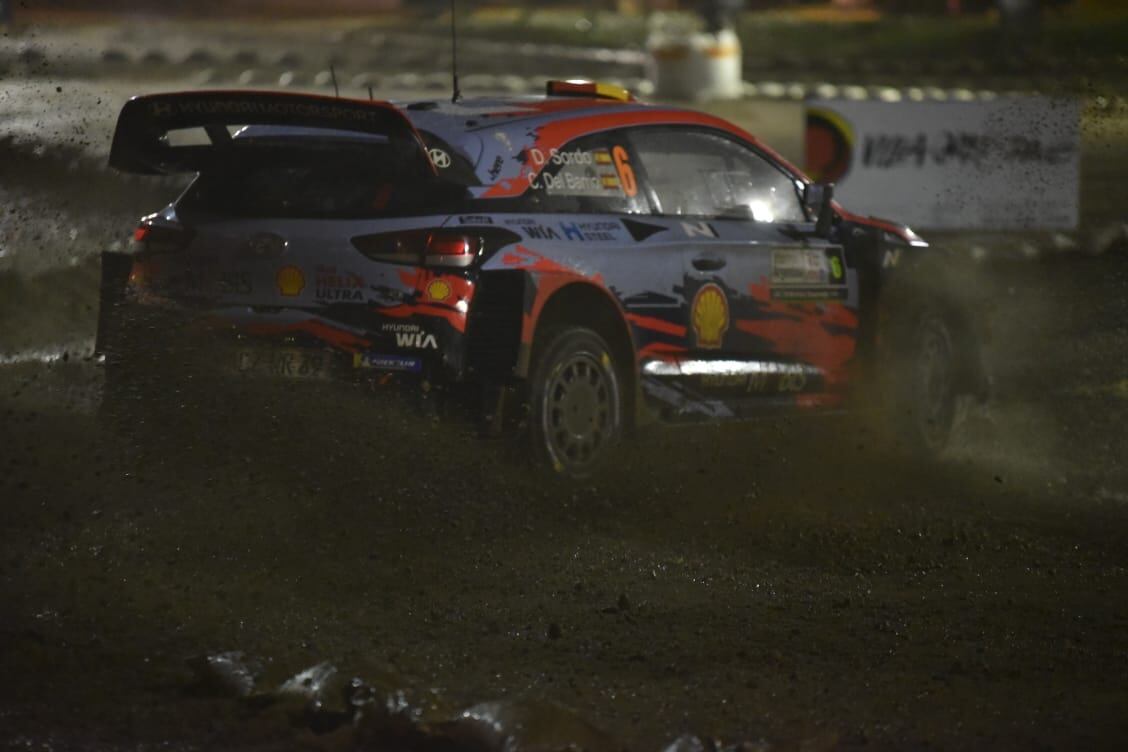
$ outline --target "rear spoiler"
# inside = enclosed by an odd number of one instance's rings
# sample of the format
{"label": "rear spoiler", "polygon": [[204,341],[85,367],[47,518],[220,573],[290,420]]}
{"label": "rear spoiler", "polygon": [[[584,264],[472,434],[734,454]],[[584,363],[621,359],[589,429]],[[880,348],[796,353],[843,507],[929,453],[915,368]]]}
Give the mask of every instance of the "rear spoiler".
{"label": "rear spoiler", "polygon": [[[333,98],[315,95],[262,91],[229,91],[165,93],[132,98],[123,107],[117,123],[109,160],[110,167],[126,172],[151,175],[181,172],[194,172],[223,159],[223,150],[233,142],[227,126],[266,125],[318,128],[386,136],[391,140],[405,140],[416,144],[429,170],[435,172],[421,137],[401,111],[389,102]],[[211,144],[170,147],[166,138],[170,131],[203,127]]]}

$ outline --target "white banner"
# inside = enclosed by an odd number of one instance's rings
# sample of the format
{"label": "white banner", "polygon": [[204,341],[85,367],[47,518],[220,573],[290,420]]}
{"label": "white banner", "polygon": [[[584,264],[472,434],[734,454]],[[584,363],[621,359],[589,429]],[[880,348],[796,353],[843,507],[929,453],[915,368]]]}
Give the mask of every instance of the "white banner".
{"label": "white banner", "polygon": [[812,101],[807,103],[806,164],[808,175],[817,180],[836,183],[836,197],[849,211],[899,221],[919,229],[1032,230],[1074,230],[1079,222],[1080,105],[1076,100],[1018,96],[971,102],[885,102],[838,100]]}

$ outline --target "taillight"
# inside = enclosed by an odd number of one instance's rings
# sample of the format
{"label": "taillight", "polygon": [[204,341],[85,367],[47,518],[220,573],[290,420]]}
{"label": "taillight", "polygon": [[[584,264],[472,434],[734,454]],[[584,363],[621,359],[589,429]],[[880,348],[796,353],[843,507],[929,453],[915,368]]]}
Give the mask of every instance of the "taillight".
{"label": "taillight", "polygon": [[482,250],[484,244],[481,237],[457,233],[441,231],[435,231],[428,236],[424,253],[424,264],[431,266],[458,267],[466,267],[470,265]]}
{"label": "taillight", "polygon": [[476,228],[471,233],[463,230],[425,229],[357,236],[352,239],[352,244],[367,257],[376,261],[437,267],[464,268],[471,266],[480,255],[521,240],[520,235],[500,228]]}
{"label": "taillight", "polygon": [[145,218],[134,231],[132,239],[135,252],[156,253],[169,253],[181,251],[190,243],[194,233],[178,225],[158,224],[153,222],[152,218]]}

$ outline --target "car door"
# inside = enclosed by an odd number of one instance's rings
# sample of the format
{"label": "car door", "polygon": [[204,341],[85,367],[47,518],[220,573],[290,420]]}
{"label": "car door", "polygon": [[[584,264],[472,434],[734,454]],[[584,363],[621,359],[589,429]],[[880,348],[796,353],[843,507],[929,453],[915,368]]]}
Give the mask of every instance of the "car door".
{"label": "car door", "polygon": [[631,142],[658,218],[669,224],[682,252],[687,352],[681,364],[682,379],[703,395],[734,401],[760,401],[831,392],[844,380],[844,369],[853,354],[857,328],[856,278],[846,264],[843,249],[815,236],[814,224],[800,201],[801,181],[755,148],[719,131],[695,127],[646,127],[632,130]]}
{"label": "car door", "polygon": [[686,326],[683,301],[678,293],[682,275],[682,250],[678,244],[666,242],[667,228],[649,223],[652,207],[646,191],[632,168],[634,160],[624,130],[611,130],[583,136],[547,153],[531,150],[531,163],[541,169],[530,178],[530,190],[520,199],[519,211],[508,214],[498,221],[522,234],[528,258],[509,253],[510,258],[533,269],[534,282],[539,282],[537,269],[546,269],[558,284],[570,274],[578,275],[605,288],[620,302],[640,354],[682,350],[680,336]]}

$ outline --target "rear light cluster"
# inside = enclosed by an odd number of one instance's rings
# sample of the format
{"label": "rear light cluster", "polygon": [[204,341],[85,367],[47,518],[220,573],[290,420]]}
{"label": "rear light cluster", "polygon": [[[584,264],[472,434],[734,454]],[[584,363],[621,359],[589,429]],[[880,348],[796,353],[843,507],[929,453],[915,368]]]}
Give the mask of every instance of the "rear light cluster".
{"label": "rear light cluster", "polygon": [[415,230],[359,236],[353,238],[352,243],[362,254],[373,260],[394,263],[452,268],[467,268],[482,255],[503,246],[517,242],[521,239],[516,233],[498,228],[474,228],[474,231],[435,229]]}

